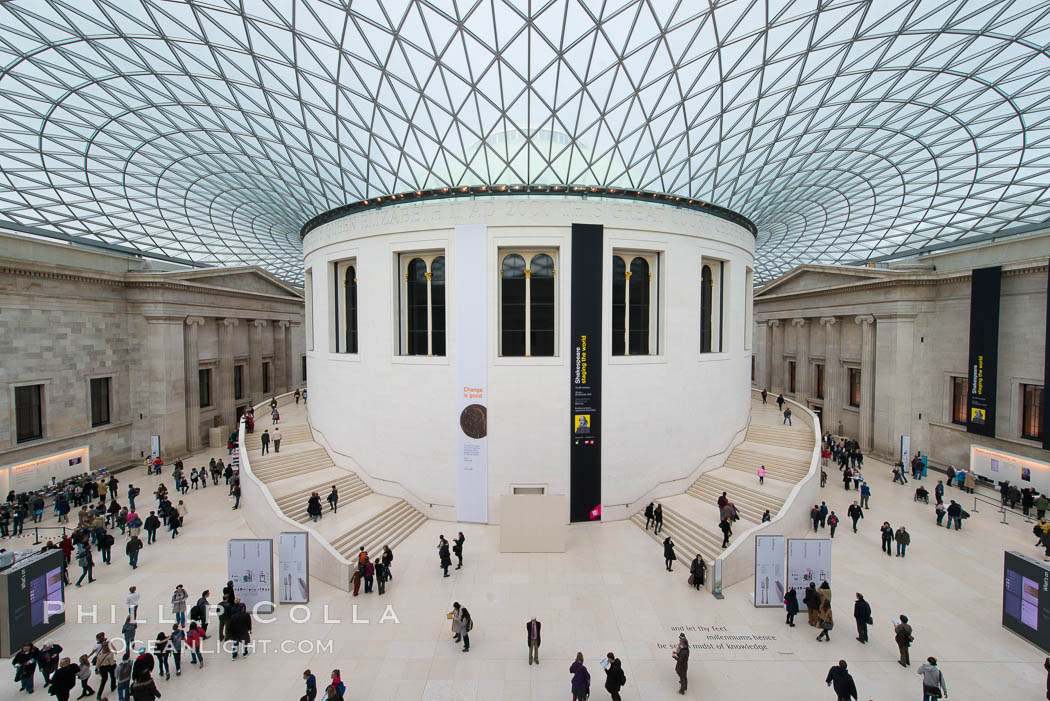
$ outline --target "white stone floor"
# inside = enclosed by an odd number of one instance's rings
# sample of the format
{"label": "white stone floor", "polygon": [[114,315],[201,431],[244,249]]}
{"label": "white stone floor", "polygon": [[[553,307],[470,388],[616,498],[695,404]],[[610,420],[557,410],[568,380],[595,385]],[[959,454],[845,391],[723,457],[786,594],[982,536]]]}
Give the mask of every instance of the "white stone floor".
{"label": "white stone floor", "polygon": [[[757,636],[761,650],[693,649],[688,697],[745,699],[834,698],[823,682],[828,667],[841,658],[848,660],[863,700],[921,699],[919,676],[897,665],[890,620],[905,612],[915,627],[914,665],[932,653],[940,659],[952,699],[1043,699],[1043,653],[1000,626],[1003,549],[1038,555],[1024,523],[1001,524],[997,513],[982,507],[958,533],[935,528],[932,507],[912,502],[913,485],[891,485],[889,468],[869,460],[864,473],[873,486],[872,507],[854,536],[844,514],[855,493],[845,493],[833,467],[823,496],[844,521],[835,537],[833,562],[833,606],[837,624],[830,643],[819,643],[801,615],[798,628],[786,628],[782,611],[752,607],[749,582],[729,589],[723,602],[687,587],[685,561],[671,574],[664,571],[660,546],[630,522],[572,526],[567,554],[500,555],[497,528],[429,521],[396,550],[394,574],[386,595],[353,597],[313,580],[310,623],[291,624],[288,607],[279,607],[276,623],[255,625],[254,638],[269,640],[270,650],[233,662],[224,654],[208,654],[204,669],[189,669],[159,686],[167,698],[238,698],[250,693],[253,701],[298,699],[302,693],[301,672],[309,666],[323,681],[331,668],[341,668],[350,699],[508,700],[569,698],[569,664],[579,649],[592,672],[594,699],[606,698],[598,660],[610,650],[622,658],[628,679],[623,699],[654,701],[679,697],[669,646],[684,625],[693,644],[716,643],[706,636]],[[216,600],[226,579],[225,543],[228,538],[253,536],[231,505],[221,484],[186,496],[191,511],[182,535],[174,542],[165,535],[142,553],[139,570],[132,572],[115,546],[113,566],[99,568],[97,583],[67,590],[72,620],[52,636],[73,656],[87,651],[98,630],[119,638],[127,586],[137,585],[142,595],[140,637],[153,638],[160,629],[156,607],[167,602],[175,583],[184,583],[193,598],[208,587]],[[467,536],[465,568],[443,580],[434,548],[440,532],[450,538],[461,528]],[[913,543],[905,560],[879,554],[878,527],[883,519],[911,530]],[[476,620],[469,654],[451,642],[446,614],[455,600],[468,607]],[[854,592],[862,591],[872,605],[875,622],[868,646],[856,642],[851,613]],[[544,623],[540,666],[528,666],[523,625],[533,615]],[[138,469],[120,474],[122,495],[130,478],[149,495],[157,481]],[[76,605],[102,607],[99,621],[76,622]],[[16,698],[16,686],[8,680],[0,688],[0,699]],[[379,622],[388,603],[400,622]],[[139,500],[140,512],[155,503],[151,496]],[[283,640],[304,652],[280,652]],[[340,623],[323,622],[324,606]],[[331,652],[311,650],[331,640]],[[208,458],[186,460],[188,469]]]}

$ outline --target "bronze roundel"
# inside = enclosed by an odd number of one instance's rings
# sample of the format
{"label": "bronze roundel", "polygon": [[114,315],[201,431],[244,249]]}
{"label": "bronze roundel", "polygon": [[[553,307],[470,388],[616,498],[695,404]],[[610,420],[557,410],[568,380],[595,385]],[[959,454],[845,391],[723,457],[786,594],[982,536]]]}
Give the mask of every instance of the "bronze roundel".
{"label": "bronze roundel", "polygon": [[460,425],[463,432],[469,437],[473,439],[479,439],[484,438],[487,434],[487,410],[485,406],[478,404],[473,404],[468,406],[461,412],[460,419]]}

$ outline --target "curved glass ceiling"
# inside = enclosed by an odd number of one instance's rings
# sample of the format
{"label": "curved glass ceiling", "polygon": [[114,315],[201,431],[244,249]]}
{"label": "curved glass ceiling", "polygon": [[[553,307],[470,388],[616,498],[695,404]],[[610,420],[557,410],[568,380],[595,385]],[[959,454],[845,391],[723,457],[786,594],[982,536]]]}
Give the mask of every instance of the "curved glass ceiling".
{"label": "curved glass ceiling", "polygon": [[487,184],[578,184],[642,189],[689,196],[739,211],[758,225],[758,282],[803,263],[850,262],[1050,218],[1050,4],[1040,0],[734,0],[241,0],[177,2],[157,0],[21,0],[0,4],[0,219],[211,264],[259,264],[295,283],[301,279],[299,228],[314,215],[353,201],[410,190]]}

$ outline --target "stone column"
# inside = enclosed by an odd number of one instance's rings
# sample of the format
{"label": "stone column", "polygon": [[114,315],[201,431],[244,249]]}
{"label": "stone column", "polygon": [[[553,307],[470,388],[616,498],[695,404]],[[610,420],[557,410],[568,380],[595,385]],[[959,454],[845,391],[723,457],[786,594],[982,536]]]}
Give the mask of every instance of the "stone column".
{"label": "stone column", "polygon": [[289,325],[289,321],[276,321],[273,325],[273,356],[274,360],[273,379],[275,394],[285,393],[290,390],[286,368],[288,361],[285,345],[287,332],[286,331]]}
{"label": "stone column", "polygon": [[[184,340],[185,316],[146,316],[147,328],[147,337],[145,346],[146,386],[150,388],[148,395],[148,410],[141,413],[149,415],[146,421],[150,435],[160,435],[161,456],[172,459],[185,451],[187,443],[186,428],[186,400]],[[149,450],[149,442],[138,449]]]}
{"label": "stone column", "polygon": [[233,329],[238,325],[239,320],[235,318],[218,319],[218,376],[215,389],[217,393],[218,403],[218,410],[222,423],[228,427],[233,427],[235,423],[235,405],[233,379]]}
{"label": "stone column", "polygon": [[247,395],[252,406],[264,400],[263,395],[262,360],[262,336],[263,330],[270,322],[256,319],[249,323],[249,385]]}
{"label": "stone column", "polygon": [[774,352],[774,344],[775,330],[780,322],[775,319],[767,321],[766,340],[766,350],[765,387],[770,392],[774,392],[773,386],[775,378],[774,365],[775,359]]}
{"label": "stone column", "polygon": [[199,451],[202,447],[200,424],[199,367],[199,354],[198,327],[204,324],[203,317],[186,317],[184,333],[184,354],[186,397],[186,447],[189,452]]}
{"label": "stone column", "polygon": [[837,317],[822,317],[819,322],[825,326],[824,398],[822,416],[825,431],[830,431],[837,434],[842,400],[841,365],[841,352],[840,333],[841,325],[837,324]]}
{"label": "stone column", "polygon": [[770,324],[773,335],[773,350],[771,391],[774,395],[783,393],[785,389],[784,376],[784,340],[785,326],[777,320],[772,320]]}
{"label": "stone column", "polygon": [[[284,351],[286,360],[285,367],[287,386],[287,390],[293,390],[302,379],[299,375],[299,369],[300,359],[294,355],[293,350],[295,346],[293,343],[293,338],[302,324],[296,322],[292,322],[286,332],[285,337]],[[295,378],[299,378],[298,382]]]}
{"label": "stone column", "polygon": [[795,400],[805,405],[809,394],[810,381],[809,366],[809,342],[810,330],[805,318],[794,318],[791,323],[797,328],[796,382]]}
{"label": "stone column", "polygon": [[857,316],[854,321],[862,326],[861,361],[861,392],[859,434],[858,438],[862,452],[870,452],[873,447],[874,390],[875,356],[875,335],[874,316],[869,314]]}

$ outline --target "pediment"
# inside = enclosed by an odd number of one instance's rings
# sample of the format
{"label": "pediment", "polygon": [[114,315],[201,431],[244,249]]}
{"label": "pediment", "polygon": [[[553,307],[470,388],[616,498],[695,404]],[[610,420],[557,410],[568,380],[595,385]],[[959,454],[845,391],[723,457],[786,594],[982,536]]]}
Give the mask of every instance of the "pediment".
{"label": "pediment", "polygon": [[890,277],[891,273],[885,270],[846,268],[834,266],[803,266],[777,278],[756,292],[756,298],[801,292],[866,283]]}
{"label": "pediment", "polygon": [[237,269],[227,269],[180,272],[177,277],[186,282],[210,287],[273,295],[287,297],[301,297],[299,291],[272,275],[258,268],[248,267]]}

